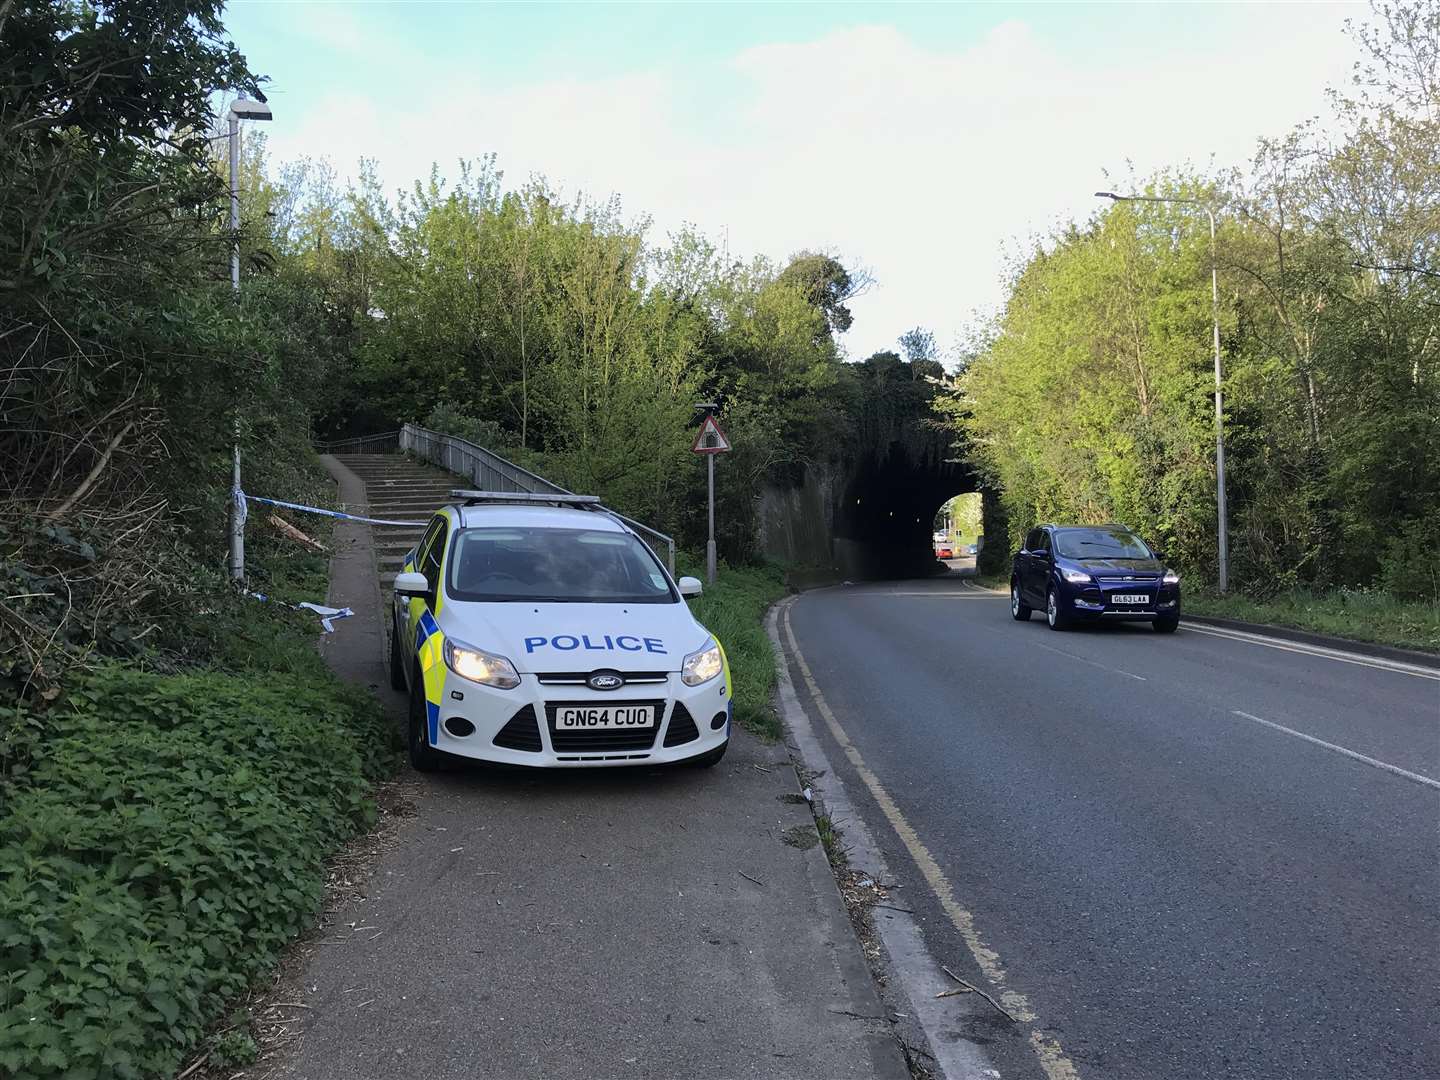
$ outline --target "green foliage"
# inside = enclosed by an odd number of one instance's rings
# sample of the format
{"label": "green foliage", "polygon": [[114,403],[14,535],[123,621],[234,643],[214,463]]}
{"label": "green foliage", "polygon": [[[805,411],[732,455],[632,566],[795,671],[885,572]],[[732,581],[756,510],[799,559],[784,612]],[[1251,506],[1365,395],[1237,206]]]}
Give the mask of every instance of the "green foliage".
{"label": "green foliage", "polygon": [[1012,546],[1036,520],[1125,521],[1198,577],[1213,581],[1216,559],[1209,232],[1198,202],[1215,208],[1226,407],[1225,428],[1232,581],[1258,592],[1380,583],[1400,597],[1433,597],[1436,577],[1422,556],[1440,501],[1440,116],[1440,2],[1425,2],[1376,9],[1378,29],[1357,31],[1363,55],[1353,88],[1334,92],[1332,136],[1303,127],[1284,139],[1263,141],[1249,177],[1192,178],[1162,174],[1143,187],[1144,195],[1192,203],[1121,202],[1039,246],[1015,277],[1010,301],[944,407],[1004,501]]}
{"label": "green foliage", "polygon": [[1186,592],[1185,609],[1196,614],[1291,627],[1345,638],[1440,653],[1440,604],[1432,600],[1403,600],[1381,589],[1355,589],[1342,587],[1321,593],[1306,589],[1290,589],[1260,598],[1234,593],[1222,597],[1209,593]]}
{"label": "green foliage", "polygon": [[[780,570],[770,566],[738,567],[721,564],[717,572],[717,583],[688,604],[695,616],[724,647],[734,683],[734,720],[767,740],[779,739],[782,730],[770,702],[776,679],[776,658],[763,623],[766,609],[786,592]],[[686,556],[679,572],[704,574],[694,556]]]}
{"label": "green foliage", "polygon": [[363,793],[383,765],[386,737],[378,706],[367,696],[324,680],[275,673],[263,680],[212,673],[166,675],[107,665],[82,682],[47,719],[43,751],[21,783],[9,779],[2,788],[7,813],[0,821],[0,1067],[11,1077],[150,1076],[172,1073],[225,1000],[243,989],[313,917],[324,883],[317,852],[329,851],[373,813]]}

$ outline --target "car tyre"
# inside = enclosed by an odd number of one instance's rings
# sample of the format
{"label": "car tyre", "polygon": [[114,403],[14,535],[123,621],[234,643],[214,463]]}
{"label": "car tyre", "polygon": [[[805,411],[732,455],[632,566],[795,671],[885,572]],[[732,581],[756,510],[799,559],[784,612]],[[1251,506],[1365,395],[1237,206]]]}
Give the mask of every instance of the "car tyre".
{"label": "car tyre", "polygon": [[1069,614],[1061,607],[1059,598],[1055,589],[1051,587],[1047,592],[1046,601],[1046,612],[1047,624],[1051,630],[1060,631],[1067,629],[1070,624]]}
{"label": "car tyre", "polygon": [[417,772],[434,772],[440,768],[445,755],[431,746],[428,741],[426,701],[424,695],[422,674],[416,670],[410,694],[408,738],[409,761]]}
{"label": "car tyre", "polygon": [[1012,580],[1010,588],[1011,594],[1011,617],[1017,621],[1028,621],[1032,613],[1031,607],[1024,603],[1018,581]]}
{"label": "car tyre", "polygon": [[405,677],[405,659],[401,652],[399,631],[392,624],[389,669],[391,686],[393,690],[403,692],[407,690],[407,685]]}
{"label": "car tyre", "polygon": [[689,760],[687,764],[696,768],[711,768],[722,760],[728,748],[728,738],[724,743],[712,750]]}
{"label": "car tyre", "polygon": [[1176,631],[1179,624],[1179,619],[1177,615],[1173,617],[1164,617],[1155,619],[1152,623],[1153,630],[1158,633],[1172,633]]}

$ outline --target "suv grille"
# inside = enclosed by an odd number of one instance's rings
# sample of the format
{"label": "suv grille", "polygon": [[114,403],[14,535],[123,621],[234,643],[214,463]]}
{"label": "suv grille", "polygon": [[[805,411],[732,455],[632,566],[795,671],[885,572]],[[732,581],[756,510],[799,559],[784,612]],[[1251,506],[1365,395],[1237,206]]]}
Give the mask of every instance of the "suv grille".
{"label": "suv grille", "polygon": [[692,716],[685,706],[677,702],[673,710],[667,731],[662,746],[671,747],[684,744],[699,739],[699,732]]}
{"label": "suv grille", "polygon": [[[562,706],[594,707],[601,703],[591,699],[584,701],[559,701],[546,703],[545,708],[551,745],[555,753],[607,753],[632,750],[649,750],[653,748],[659,726],[658,721],[647,727],[601,730],[572,730],[556,731],[556,710]],[[664,700],[615,700],[602,703],[608,705],[650,706],[657,717],[662,716],[665,704]]]}
{"label": "suv grille", "polygon": [[515,713],[515,714],[494,737],[493,744],[499,747],[519,751],[537,753],[542,750],[542,746],[537,719],[533,706],[527,705]]}

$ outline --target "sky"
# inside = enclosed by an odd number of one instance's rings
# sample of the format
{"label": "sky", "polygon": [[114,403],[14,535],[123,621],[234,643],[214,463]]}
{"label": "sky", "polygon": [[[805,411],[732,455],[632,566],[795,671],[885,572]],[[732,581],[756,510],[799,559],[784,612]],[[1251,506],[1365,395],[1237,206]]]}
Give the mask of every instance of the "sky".
{"label": "sky", "polygon": [[1007,268],[1039,236],[1097,211],[1096,190],[1123,188],[1163,168],[1244,166],[1261,136],[1277,136],[1326,111],[1325,87],[1342,84],[1355,57],[1343,21],[1367,16],[1362,5],[1318,3],[1064,4],[588,4],[368,3],[231,0],[226,25],[254,71],[264,74],[275,120],[265,126],[273,163],[306,156],[329,159],[341,177],[356,175],[360,158],[372,159],[387,189],[407,187],[435,164],[454,177],[458,161],[494,152],[509,187],[540,173],[567,195],[620,196],[626,215],[652,219],[652,240],[691,223],[735,255],[784,259],[800,250],[825,250],[872,273],[874,284],[851,304],[855,322],[842,344],[853,359],[890,347],[909,327],[926,326],[946,349],[1004,300]]}

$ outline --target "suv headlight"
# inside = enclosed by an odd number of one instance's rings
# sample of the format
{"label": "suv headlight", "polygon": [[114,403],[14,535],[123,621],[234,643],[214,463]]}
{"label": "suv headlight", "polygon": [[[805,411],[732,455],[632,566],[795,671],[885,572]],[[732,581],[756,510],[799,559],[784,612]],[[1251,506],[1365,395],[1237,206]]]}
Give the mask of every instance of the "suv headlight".
{"label": "suv headlight", "polygon": [[506,658],[446,637],[444,641],[443,656],[447,667],[461,677],[480,684],[502,689],[511,689],[520,685],[520,678],[512,663]]}
{"label": "suv headlight", "polygon": [[688,686],[698,686],[718,676],[724,668],[720,648],[712,637],[697,651],[686,656],[682,665],[682,682]]}
{"label": "suv headlight", "polygon": [[1072,583],[1087,583],[1092,581],[1091,575],[1085,572],[1066,568],[1060,571],[1065,581]]}
{"label": "suv headlight", "polygon": [[1180,580],[1180,576],[1172,569],[1166,569],[1162,579],[1163,584],[1178,584]]}

